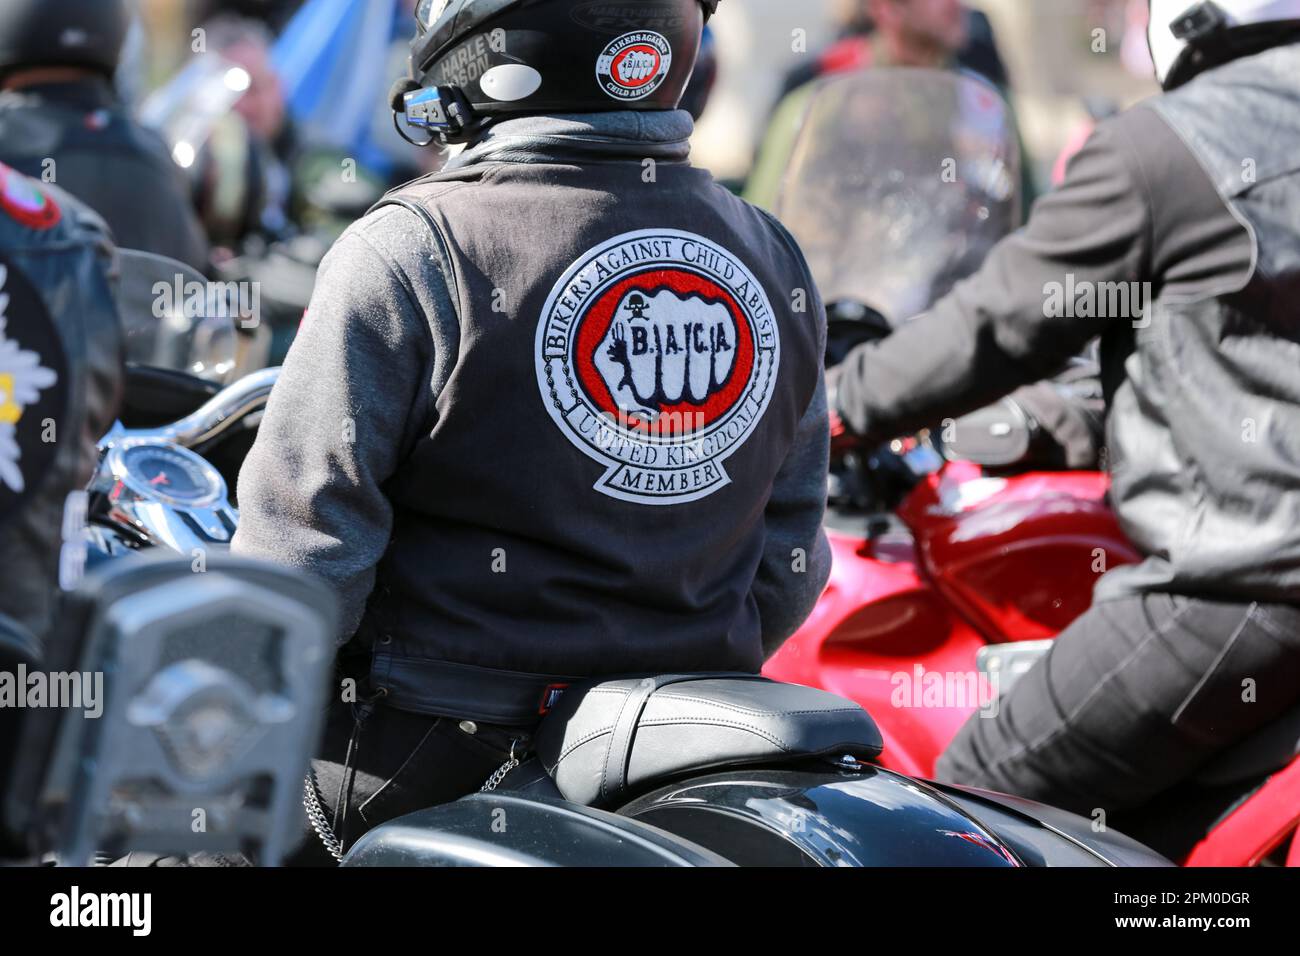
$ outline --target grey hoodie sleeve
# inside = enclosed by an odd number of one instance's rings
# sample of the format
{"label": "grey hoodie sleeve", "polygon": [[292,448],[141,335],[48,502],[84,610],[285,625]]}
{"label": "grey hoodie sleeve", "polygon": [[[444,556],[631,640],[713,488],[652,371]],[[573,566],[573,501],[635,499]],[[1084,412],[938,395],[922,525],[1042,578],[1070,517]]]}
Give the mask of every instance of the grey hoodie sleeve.
{"label": "grey hoodie sleeve", "polygon": [[[336,588],[342,605],[342,642],[355,632],[374,582],[375,568],[388,546],[393,512],[382,488],[414,440],[410,428],[427,417],[434,346],[422,301],[430,296],[426,287],[417,295],[394,260],[386,240],[392,229],[375,229],[376,222],[405,212],[383,212],[346,232],[323,263],[306,321],[291,349],[239,479],[240,526],[232,545],[236,553],[289,565],[315,574]],[[418,247],[418,229],[410,229],[411,242]]]}
{"label": "grey hoodie sleeve", "polygon": [[830,448],[830,428],[824,376],[801,422],[792,447],[776,479],[766,511],[767,542],[752,592],[759,608],[765,659],[772,656],[805,621],[821,594],[831,571],[831,552],[823,527],[826,503]]}

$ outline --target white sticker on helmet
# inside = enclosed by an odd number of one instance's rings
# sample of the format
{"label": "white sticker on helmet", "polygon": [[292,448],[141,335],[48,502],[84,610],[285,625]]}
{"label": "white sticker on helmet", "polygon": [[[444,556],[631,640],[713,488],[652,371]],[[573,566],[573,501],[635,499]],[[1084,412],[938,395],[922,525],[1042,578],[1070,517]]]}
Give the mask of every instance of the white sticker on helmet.
{"label": "white sticker on helmet", "polygon": [[542,86],[542,75],[532,67],[522,64],[503,64],[490,69],[480,78],[480,87],[484,94],[499,102],[512,102],[528,98]]}

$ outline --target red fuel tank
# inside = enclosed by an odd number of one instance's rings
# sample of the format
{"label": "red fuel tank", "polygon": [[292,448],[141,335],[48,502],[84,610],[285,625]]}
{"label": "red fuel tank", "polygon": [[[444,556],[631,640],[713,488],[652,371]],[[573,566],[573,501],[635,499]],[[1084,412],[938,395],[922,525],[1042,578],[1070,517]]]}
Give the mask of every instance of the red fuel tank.
{"label": "red fuel tank", "polygon": [[1109,479],[1102,473],[1034,473],[1005,478],[982,477],[974,466],[951,465],[916,488],[898,513],[915,534],[918,563],[938,591],[991,642],[1037,640],[1054,637],[1089,607],[1095,582],[1110,569],[1140,560],[1105,500]]}

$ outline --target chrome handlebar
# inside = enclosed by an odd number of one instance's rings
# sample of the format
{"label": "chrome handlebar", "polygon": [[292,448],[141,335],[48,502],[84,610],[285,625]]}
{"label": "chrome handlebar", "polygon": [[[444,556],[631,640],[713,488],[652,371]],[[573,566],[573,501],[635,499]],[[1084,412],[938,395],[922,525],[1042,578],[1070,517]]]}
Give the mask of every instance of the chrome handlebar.
{"label": "chrome handlebar", "polygon": [[172,424],[152,429],[128,430],[117,428],[107,436],[107,441],[126,437],[155,439],[172,442],[183,447],[192,449],[218,438],[236,424],[265,407],[271,392],[280,375],[280,367],[261,370],[243,377],[220,392],[191,414]]}
{"label": "chrome handlebar", "polygon": [[165,438],[187,448],[194,448],[217,438],[247,416],[265,408],[271,392],[280,375],[280,367],[261,370],[246,376],[224,389],[190,415],[171,425],[156,430],[155,437]]}

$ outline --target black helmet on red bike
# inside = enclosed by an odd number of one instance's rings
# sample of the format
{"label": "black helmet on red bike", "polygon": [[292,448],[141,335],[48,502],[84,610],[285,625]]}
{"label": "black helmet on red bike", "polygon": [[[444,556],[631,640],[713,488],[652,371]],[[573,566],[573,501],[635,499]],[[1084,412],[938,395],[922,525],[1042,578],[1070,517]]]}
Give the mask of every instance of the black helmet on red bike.
{"label": "black helmet on red bike", "polygon": [[126,0],[4,0],[0,5],[0,76],[27,67],[69,66],[88,68],[110,75],[117,69],[130,22]]}
{"label": "black helmet on red bike", "polygon": [[700,48],[703,25],[716,10],[719,0],[421,0],[417,7],[417,34],[412,44],[410,77],[394,88],[393,108],[406,114],[408,124],[430,130],[443,142],[465,142],[490,121],[508,115],[676,109],[690,80]]}

